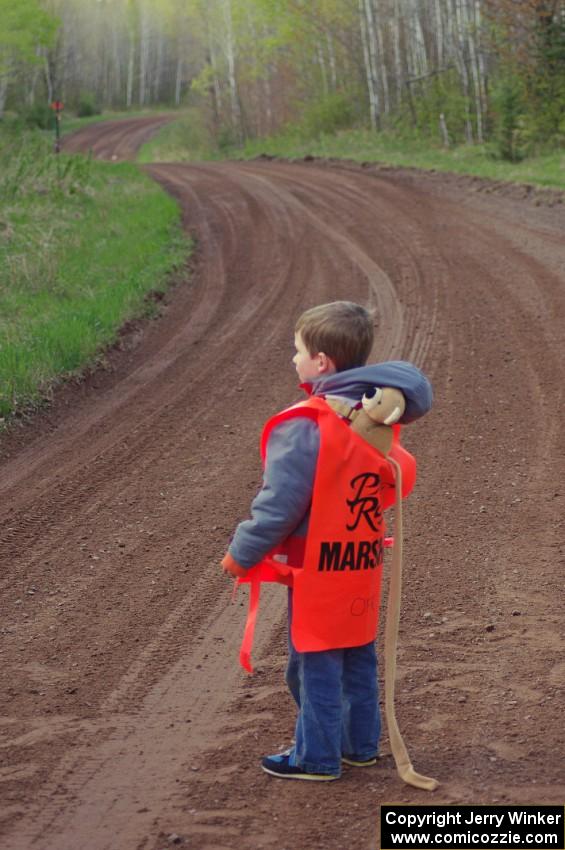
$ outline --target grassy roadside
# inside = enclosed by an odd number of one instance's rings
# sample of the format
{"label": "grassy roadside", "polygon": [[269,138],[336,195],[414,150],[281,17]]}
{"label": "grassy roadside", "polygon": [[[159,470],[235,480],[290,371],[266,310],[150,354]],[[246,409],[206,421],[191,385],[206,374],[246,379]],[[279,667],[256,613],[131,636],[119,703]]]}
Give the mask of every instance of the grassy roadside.
{"label": "grassy roadside", "polygon": [[154,309],[147,293],[166,288],[169,274],[185,260],[191,248],[180,227],[180,215],[176,203],[134,165],[102,163],[79,155],[54,157],[49,139],[39,132],[0,136],[0,308],[0,418],[41,403],[56,379],[92,364],[105,346],[114,341],[121,325]]}
{"label": "grassy roadside", "polygon": [[281,136],[247,143],[240,155],[246,159],[255,157],[262,153],[284,157],[300,157],[308,155],[351,159],[357,161],[377,161],[392,165],[468,174],[491,179],[565,188],[565,150],[527,158],[517,164],[494,158],[487,145],[462,146],[446,149],[435,147],[422,140],[403,139],[391,134],[381,133],[377,134],[366,130],[348,130],[332,135],[323,135],[317,140],[305,141],[293,136]]}
{"label": "grassy roadside", "polygon": [[461,146],[445,149],[421,139],[412,139],[386,132],[376,133],[366,130],[347,130],[332,134],[322,135],[316,139],[306,139],[294,134],[280,135],[247,142],[243,148],[227,148],[221,151],[214,147],[194,110],[163,128],[141,150],[139,159],[143,162],[158,161],[185,161],[229,159],[250,159],[265,154],[287,158],[299,158],[307,155],[383,163],[391,165],[474,175],[495,180],[509,181],[565,189],[565,150],[529,157],[518,163],[510,163],[495,158],[487,145]]}
{"label": "grassy roadside", "polygon": [[137,161],[141,163],[160,162],[186,162],[212,159],[217,160],[223,158],[214,143],[213,139],[206,127],[198,110],[194,108],[185,110],[172,122],[163,126],[138,152]]}

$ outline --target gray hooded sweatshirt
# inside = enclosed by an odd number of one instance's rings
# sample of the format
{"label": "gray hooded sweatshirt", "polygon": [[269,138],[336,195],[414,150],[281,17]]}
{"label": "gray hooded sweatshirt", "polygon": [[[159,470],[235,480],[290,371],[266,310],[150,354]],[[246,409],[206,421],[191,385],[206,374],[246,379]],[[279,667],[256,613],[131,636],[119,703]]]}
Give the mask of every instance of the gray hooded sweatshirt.
{"label": "gray hooded sweatshirt", "polygon": [[[297,417],[277,425],[272,431],[268,441],[262,487],[251,504],[251,518],[238,525],[228,550],[237,563],[246,568],[250,568],[262,560],[268,552],[292,535],[306,536],[320,442],[319,428],[314,421],[305,417]],[[312,383],[302,385],[308,394],[321,397],[328,395],[340,397],[353,404],[359,403],[365,392],[372,387],[392,387],[400,390],[405,397],[406,408],[400,424],[407,424],[421,417],[431,408],[433,395],[430,383],[418,368],[404,361],[392,361],[386,363],[363,366],[321,378]]]}

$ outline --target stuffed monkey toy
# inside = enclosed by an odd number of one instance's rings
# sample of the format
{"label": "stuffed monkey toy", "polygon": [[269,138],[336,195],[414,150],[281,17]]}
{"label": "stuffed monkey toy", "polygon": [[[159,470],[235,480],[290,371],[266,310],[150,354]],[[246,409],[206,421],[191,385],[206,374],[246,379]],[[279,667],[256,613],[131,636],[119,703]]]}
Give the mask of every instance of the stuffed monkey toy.
{"label": "stuffed monkey toy", "polygon": [[403,394],[395,388],[387,388],[374,387],[365,394],[362,400],[362,409],[351,408],[339,401],[327,396],[326,401],[340,414],[351,421],[351,428],[372,446],[376,448],[383,454],[387,455],[391,448],[393,436],[391,425],[397,422],[405,412],[405,400]]}

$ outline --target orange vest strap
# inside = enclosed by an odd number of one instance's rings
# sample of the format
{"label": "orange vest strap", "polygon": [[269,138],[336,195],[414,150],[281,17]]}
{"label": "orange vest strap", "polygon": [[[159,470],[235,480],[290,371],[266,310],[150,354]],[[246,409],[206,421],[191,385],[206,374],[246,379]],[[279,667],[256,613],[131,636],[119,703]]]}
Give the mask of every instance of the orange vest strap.
{"label": "orange vest strap", "polygon": [[249,570],[247,576],[238,578],[234,582],[233,600],[239,584],[250,584],[250,590],[248,610],[240,652],[240,664],[248,673],[252,674],[251,654],[254,640],[255,628],[259,608],[260,596],[260,586],[262,582],[279,583],[291,587],[293,583],[293,575],[298,569],[271,558],[265,558],[262,562]]}
{"label": "orange vest strap", "polygon": [[[258,578],[254,580],[249,579],[250,587],[250,591],[248,613],[243,638],[240,649],[240,663],[244,670],[251,674],[254,672],[251,663],[251,652],[254,638],[255,628],[259,607],[261,580]],[[238,579],[234,585],[234,592],[240,580]]]}

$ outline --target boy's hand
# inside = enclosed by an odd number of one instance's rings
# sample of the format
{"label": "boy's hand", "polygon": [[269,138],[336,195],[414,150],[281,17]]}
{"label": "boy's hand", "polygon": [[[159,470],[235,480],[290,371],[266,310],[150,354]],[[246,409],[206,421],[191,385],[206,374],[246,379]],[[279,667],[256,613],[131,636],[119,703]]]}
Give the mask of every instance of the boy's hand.
{"label": "boy's hand", "polygon": [[221,561],[222,571],[225,573],[237,577],[243,577],[247,574],[247,570],[239,565],[228,552]]}

